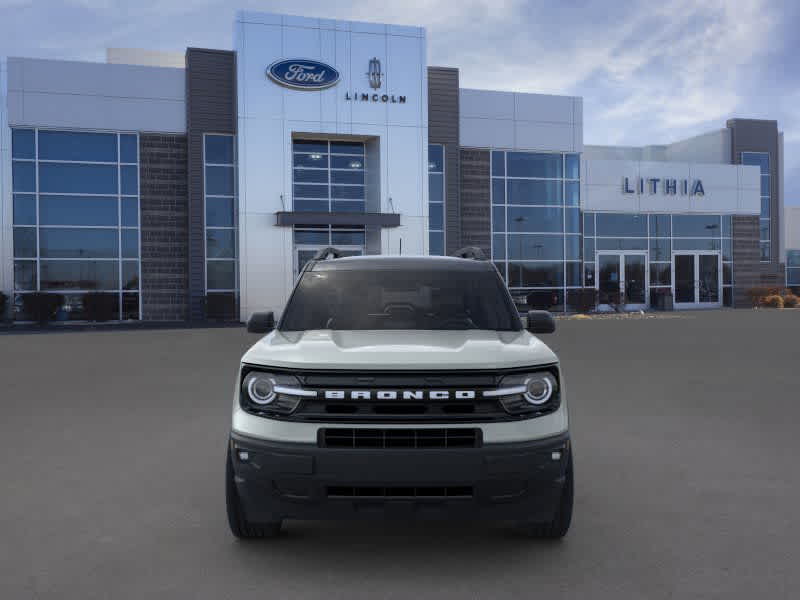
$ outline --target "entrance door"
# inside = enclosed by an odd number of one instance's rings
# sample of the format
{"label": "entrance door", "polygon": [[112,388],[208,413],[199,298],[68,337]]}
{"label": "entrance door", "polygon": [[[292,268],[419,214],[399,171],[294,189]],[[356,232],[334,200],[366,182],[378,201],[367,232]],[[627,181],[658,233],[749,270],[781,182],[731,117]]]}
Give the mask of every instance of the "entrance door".
{"label": "entrance door", "polygon": [[676,309],[685,308],[717,308],[722,305],[720,256],[719,252],[682,252],[673,254],[673,282],[674,304]]}
{"label": "entrance door", "polygon": [[599,306],[609,308],[620,305],[626,310],[638,310],[646,308],[647,304],[648,287],[647,268],[647,255],[643,252],[626,252],[598,252],[596,269]]}

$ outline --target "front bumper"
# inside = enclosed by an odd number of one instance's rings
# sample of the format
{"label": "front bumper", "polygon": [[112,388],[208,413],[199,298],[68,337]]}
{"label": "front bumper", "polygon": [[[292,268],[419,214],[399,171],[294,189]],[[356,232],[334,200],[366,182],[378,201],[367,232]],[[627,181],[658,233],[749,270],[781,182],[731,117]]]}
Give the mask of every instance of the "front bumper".
{"label": "front bumper", "polygon": [[[325,448],[310,444],[266,441],[232,433],[230,443],[236,486],[246,519],[254,523],[288,519],[306,520],[375,518],[464,519],[550,521],[559,503],[571,449],[568,433],[528,442],[488,444],[478,448],[426,449],[371,449]],[[247,452],[247,460],[240,460],[240,451]]]}

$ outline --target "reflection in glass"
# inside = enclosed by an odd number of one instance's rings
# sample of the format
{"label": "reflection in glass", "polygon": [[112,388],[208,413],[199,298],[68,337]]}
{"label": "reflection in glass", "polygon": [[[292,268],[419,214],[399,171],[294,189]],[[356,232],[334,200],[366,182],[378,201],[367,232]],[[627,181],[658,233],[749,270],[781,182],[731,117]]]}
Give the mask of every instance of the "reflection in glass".
{"label": "reflection in glass", "polygon": [[36,225],[36,196],[33,194],[13,194],[13,224],[18,225]]}
{"label": "reflection in glass", "polygon": [[508,269],[509,285],[512,287],[560,287],[564,285],[564,262],[553,262],[549,263],[543,262],[508,262]]}
{"label": "reflection in glass", "polygon": [[213,260],[207,262],[207,290],[230,290],[235,289],[236,285],[235,266],[235,261],[231,260]]}
{"label": "reflection in glass", "polygon": [[30,227],[14,227],[13,234],[13,251],[14,257],[23,258],[35,258],[37,254],[36,251],[36,228]]}
{"label": "reflection in glass", "polygon": [[110,226],[117,226],[118,199],[114,196],[74,196],[41,194],[40,199],[40,225],[47,225]]}
{"label": "reflection in glass", "polygon": [[508,236],[508,243],[509,259],[516,260],[561,260],[564,256],[564,244],[563,237],[559,235],[548,235],[514,234]]}
{"label": "reflection in glass", "polygon": [[205,164],[217,164],[234,165],[234,137],[229,135],[205,135]]}
{"label": "reflection in glass", "polygon": [[62,260],[58,261],[41,260],[41,290],[101,290],[114,291],[119,289],[119,261]]}
{"label": "reflection in glass", "polygon": [[563,173],[562,164],[562,156],[559,154],[553,154],[522,152],[507,152],[507,161],[508,177],[558,178],[561,178]]}
{"label": "reflection in glass", "polygon": [[103,133],[39,130],[38,153],[39,160],[51,160],[97,162],[117,162],[117,134]]}
{"label": "reflection in glass", "polygon": [[235,258],[235,233],[233,229],[206,229],[206,246],[207,258]]}
{"label": "reflection in glass", "polygon": [[117,184],[117,165],[54,163],[39,163],[39,191],[45,193],[111,194],[116,195],[118,191]]}
{"label": "reflection in glass", "polygon": [[37,283],[36,270],[37,261],[31,260],[14,260],[14,287],[15,291],[35,291]]}
{"label": "reflection in glass", "polygon": [[83,229],[61,228],[42,228],[39,233],[40,256],[50,258],[115,258],[119,257],[118,246],[118,229]]}

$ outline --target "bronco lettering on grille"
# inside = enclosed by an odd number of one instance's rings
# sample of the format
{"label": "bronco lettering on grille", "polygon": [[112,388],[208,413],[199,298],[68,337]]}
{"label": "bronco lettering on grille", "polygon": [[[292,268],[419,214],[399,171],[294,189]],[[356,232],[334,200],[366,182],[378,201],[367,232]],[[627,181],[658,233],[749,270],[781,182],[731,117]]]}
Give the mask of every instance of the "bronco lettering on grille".
{"label": "bronco lettering on grille", "polygon": [[455,391],[445,390],[327,390],[324,393],[325,399],[340,400],[371,400],[373,397],[379,400],[395,400],[399,399],[408,400],[447,400],[451,399],[466,400],[471,400],[476,399],[476,392],[471,390],[457,390]]}

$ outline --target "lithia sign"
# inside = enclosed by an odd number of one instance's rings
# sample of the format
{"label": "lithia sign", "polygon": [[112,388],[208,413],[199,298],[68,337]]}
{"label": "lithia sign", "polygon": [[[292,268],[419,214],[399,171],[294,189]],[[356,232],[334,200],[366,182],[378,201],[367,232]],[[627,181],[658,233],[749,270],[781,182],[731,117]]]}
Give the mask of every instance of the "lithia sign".
{"label": "lithia sign", "polygon": [[650,195],[655,194],[660,191],[665,195],[679,195],[705,196],[704,188],[701,180],[697,179],[695,180],[667,178],[635,178],[623,177],[622,186],[622,192],[625,194],[634,194],[641,195],[645,194],[645,189]]}
{"label": "lithia sign", "polygon": [[[282,59],[271,64],[267,69],[267,76],[275,83],[285,87],[297,90],[322,90],[335,86],[340,80],[340,74],[338,70],[327,64],[319,61],[308,59]],[[384,75],[381,69],[381,64],[379,58],[375,57],[369,61],[368,70],[365,74],[372,92],[346,91],[344,97],[346,101],[362,102],[393,103],[406,104],[406,95],[383,94],[376,91],[382,87]]]}

